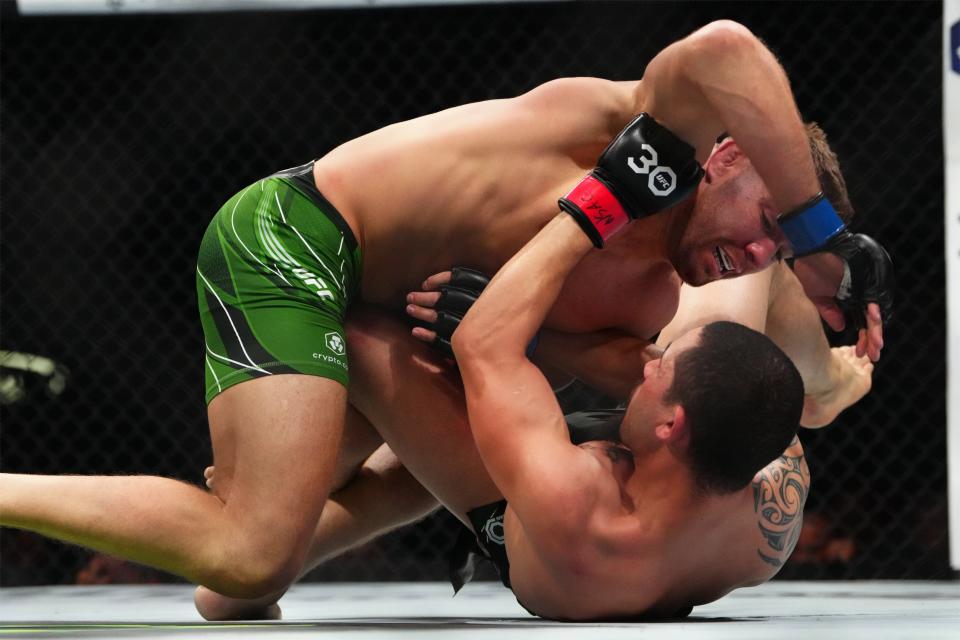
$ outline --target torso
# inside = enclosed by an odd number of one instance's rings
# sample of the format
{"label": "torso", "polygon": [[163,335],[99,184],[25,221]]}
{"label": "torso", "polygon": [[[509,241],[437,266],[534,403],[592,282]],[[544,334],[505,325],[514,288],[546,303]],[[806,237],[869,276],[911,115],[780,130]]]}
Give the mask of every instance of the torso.
{"label": "torso", "polygon": [[[580,77],[552,82],[516,99],[491,101],[462,106],[385,128],[342,145],[315,163],[315,176],[319,190],[339,208],[361,242],[363,256],[362,298],[368,302],[398,310],[407,292],[418,289],[425,277],[460,264],[493,274],[559,211],[556,201],[586,174],[607,143],[633,116],[637,83],[619,83]],[[635,293],[629,296],[623,285],[646,292],[678,286],[671,269],[659,263],[638,259],[625,263],[598,252],[575,270],[556,308],[576,308],[579,313],[553,314],[547,325],[566,331],[589,331],[609,326],[616,316],[647,318],[637,330],[655,333],[672,315],[676,302],[658,297],[657,312],[644,308],[632,308],[625,314],[624,300],[634,307],[643,304]],[[582,315],[584,309],[592,309],[592,317]],[[566,325],[556,326],[559,317],[565,318]]]}

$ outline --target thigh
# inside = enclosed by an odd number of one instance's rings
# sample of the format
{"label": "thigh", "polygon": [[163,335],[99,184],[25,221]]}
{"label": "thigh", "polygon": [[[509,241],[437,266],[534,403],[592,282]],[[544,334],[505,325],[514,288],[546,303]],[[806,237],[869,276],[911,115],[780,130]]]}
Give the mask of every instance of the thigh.
{"label": "thigh", "polygon": [[487,473],[474,443],[468,424],[462,387],[456,370],[434,354],[431,349],[413,339],[405,325],[376,311],[364,308],[352,312],[347,327],[352,381],[349,400],[373,425],[413,476],[465,523],[465,513],[474,508],[503,498]]}
{"label": "thigh", "polygon": [[315,376],[299,375],[272,375],[234,386],[218,395],[209,406],[208,414],[219,483],[222,478],[225,487],[219,493],[227,512],[243,530],[251,544],[258,545],[266,553],[274,552],[296,557],[305,553],[331,487],[345,419],[347,391],[339,382]]}
{"label": "thigh", "polygon": [[[196,278],[198,301],[205,342],[206,398],[208,402],[219,498],[229,500],[246,444],[263,440],[282,451],[285,437],[304,438],[304,452],[310,451],[310,437],[323,444],[323,472],[331,473],[343,428],[348,367],[342,320],[359,284],[360,256],[355,239],[337,222],[340,214],[294,187],[288,177],[271,177],[257,182],[232,197],[214,217],[204,235],[198,257]],[[352,466],[364,455],[356,448],[374,449],[361,437],[349,438]],[[293,452],[290,464],[305,463]],[[277,420],[281,414],[290,414],[287,421]]]}
{"label": "thigh", "polygon": [[344,316],[359,287],[361,260],[355,241],[350,241],[335,220],[340,218],[334,209],[325,211],[283,179],[273,177],[259,181],[231,198],[215,215],[203,237],[197,263],[196,280],[198,303],[205,342],[206,402],[233,386],[260,377],[278,374],[310,374],[348,384],[348,367],[343,325]]}

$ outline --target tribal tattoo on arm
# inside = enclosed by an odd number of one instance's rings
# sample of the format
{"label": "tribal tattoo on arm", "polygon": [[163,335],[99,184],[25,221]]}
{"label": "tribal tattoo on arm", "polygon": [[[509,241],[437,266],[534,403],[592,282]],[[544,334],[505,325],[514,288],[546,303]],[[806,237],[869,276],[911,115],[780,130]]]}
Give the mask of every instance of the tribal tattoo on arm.
{"label": "tribal tattoo on arm", "polygon": [[757,550],[761,559],[772,566],[780,568],[793,550],[798,540],[802,524],[803,509],[810,486],[810,472],[799,444],[799,439],[795,437],[787,451],[775,461],[760,471],[755,477],[752,485],[755,511],[758,517],[758,525],[766,544]]}

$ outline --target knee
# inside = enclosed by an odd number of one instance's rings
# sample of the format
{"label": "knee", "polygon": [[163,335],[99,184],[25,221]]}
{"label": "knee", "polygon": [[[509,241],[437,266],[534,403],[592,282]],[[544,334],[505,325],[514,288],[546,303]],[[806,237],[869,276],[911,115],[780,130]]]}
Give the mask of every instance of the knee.
{"label": "knee", "polygon": [[206,586],[221,594],[234,598],[260,598],[289,587],[297,578],[303,563],[302,554],[274,548],[242,544],[236,544],[225,550],[211,568],[209,577],[203,581]]}

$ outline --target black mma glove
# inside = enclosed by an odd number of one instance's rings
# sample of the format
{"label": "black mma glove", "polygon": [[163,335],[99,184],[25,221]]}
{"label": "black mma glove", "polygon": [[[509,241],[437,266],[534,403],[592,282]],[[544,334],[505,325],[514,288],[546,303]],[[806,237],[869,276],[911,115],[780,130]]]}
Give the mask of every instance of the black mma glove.
{"label": "black mma glove", "polygon": [[778,223],[794,249],[794,257],[801,259],[805,256],[823,252],[833,253],[844,261],[844,272],[836,300],[847,321],[858,329],[867,327],[865,317],[867,304],[873,302],[879,305],[882,319],[885,324],[892,313],[894,278],[891,258],[882,246],[870,237],[863,234],[852,234],[822,192],[793,211],[780,217]]}
{"label": "black mma glove", "polygon": [[[455,360],[451,344],[452,336],[467,312],[476,301],[490,280],[485,274],[465,267],[453,267],[451,271],[451,278],[448,284],[439,286],[440,296],[433,309],[437,312],[436,322],[425,324],[426,328],[433,330],[436,334],[432,345],[445,356]],[[538,342],[539,334],[533,337],[526,350],[527,357],[531,358]]]}
{"label": "black mma glove", "polygon": [[432,345],[447,357],[454,359],[451,343],[452,335],[461,322],[463,317],[477,299],[491,279],[485,275],[472,269],[461,267],[454,267],[451,271],[450,283],[440,286],[440,296],[434,308],[437,313],[437,320],[427,327],[435,332],[436,336]]}
{"label": "black mma glove", "polygon": [[844,261],[844,273],[836,298],[838,305],[843,312],[848,325],[852,324],[858,329],[867,327],[865,317],[867,304],[873,302],[879,305],[882,320],[885,325],[892,315],[893,305],[894,275],[892,261],[886,250],[875,240],[864,234],[842,231],[829,241],[822,250],[839,256]]}
{"label": "black mma glove", "polygon": [[705,173],[695,158],[695,149],[655,121],[649,114],[641,113],[606,147],[593,170],[558,203],[561,209],[572,215],[597,248],[603,247],[604,240],[620,229],[630,220],[651,215],[672,206],[686,198],[695,188]]}

